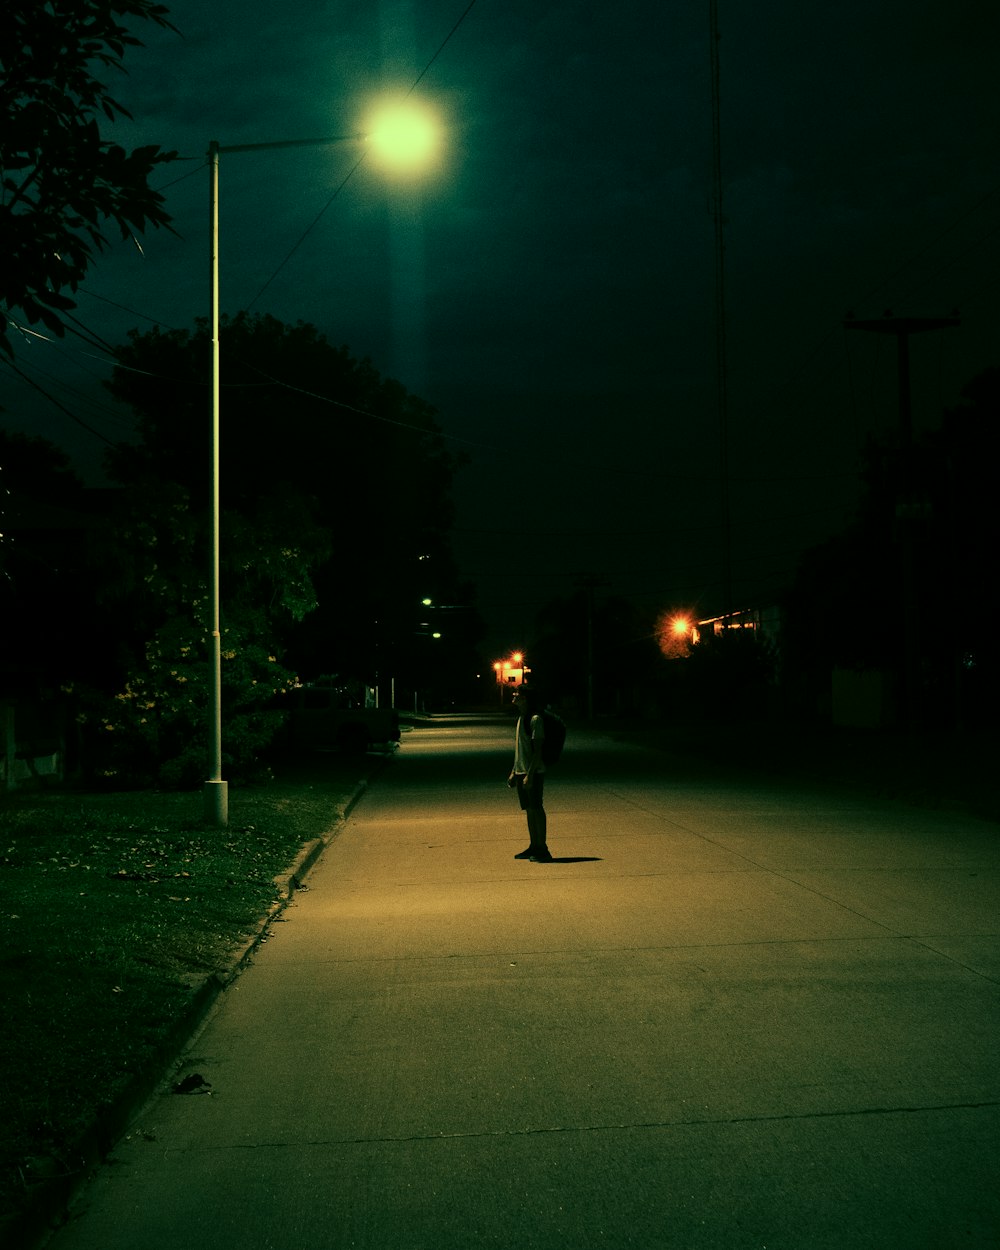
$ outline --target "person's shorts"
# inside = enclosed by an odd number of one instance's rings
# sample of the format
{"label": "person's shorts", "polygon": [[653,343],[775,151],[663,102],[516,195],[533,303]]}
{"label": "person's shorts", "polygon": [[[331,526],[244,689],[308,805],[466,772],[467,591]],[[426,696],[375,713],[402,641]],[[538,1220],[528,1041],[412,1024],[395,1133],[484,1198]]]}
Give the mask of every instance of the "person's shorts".
{"label": "person's shorts", "polygon": [[530,786],[525,786],[525,774],[516,774],[515,779],[520,806],[522,810],[537,810],[543,808],[544,774],[536,773]]}

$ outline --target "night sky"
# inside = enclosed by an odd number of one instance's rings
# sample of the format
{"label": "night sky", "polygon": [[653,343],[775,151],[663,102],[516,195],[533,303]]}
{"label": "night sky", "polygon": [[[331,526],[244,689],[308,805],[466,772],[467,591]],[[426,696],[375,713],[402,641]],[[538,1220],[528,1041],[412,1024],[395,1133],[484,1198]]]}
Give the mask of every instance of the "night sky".
{"label": "night sky", "polygon": [[[628,596],[649,612],[685,605],[708,617],[724,608],[712,170],[709,0],[627,0],[611,5],[501,0],[372,0],[365,4],[307,0],[167,0],[178,34],[137,29],[147,48],[128,52],[129,76],[109,83],[136,120],[114,130],[125,146],[154,142],[192,158],[157,171],[179,237],[161,231],[111,248],[93,269],[79,298],[79,319],[112,344],[134,327],[189,327],[208,311],[207,141],[229,144],[352,133],[366,129],[372,105],[387,93],[409,92],[441,118],[440,156],[418,181],[391,179],[356,145],[222,156],[220,197],[222,306],[306,321],[435,405],[451,448],[469,459],[457,485],[456,551],[491,628],[488,644],[499,655],[530,640],[537,605],[593,579],[602,594]],[[974,0],[842,0],[837,5],[790,0],[719,0],[720,119],[725,221],[729,498],[733,608],[780,593],[804,548],[843,528],[858,495],[857,456],[869,434],[891,432],[897,423],[894,339],[842,330],[843,316],[961,314],[962,326],[911,341],[916,426],[930,426],[974,374],[998,362],[998,5]],[[128,436],[128,418],[100,392],[109,358],[74,339],[19,347],[18,364],[92,429],[112,441]],[[105,444],[69,417],[42,404],[0,367],[5,424],[46,434],[92,476]]]}

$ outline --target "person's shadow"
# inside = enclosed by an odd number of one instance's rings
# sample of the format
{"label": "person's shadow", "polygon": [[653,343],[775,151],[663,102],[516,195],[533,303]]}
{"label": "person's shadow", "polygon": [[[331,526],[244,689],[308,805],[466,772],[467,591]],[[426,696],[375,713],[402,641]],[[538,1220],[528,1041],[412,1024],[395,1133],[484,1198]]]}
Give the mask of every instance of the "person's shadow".
{"label": "person's shadow", "polygon": [[602,857],[562,857],[554,856],[551,862],[556,863],[565,864],[587,862],[602,862]]}

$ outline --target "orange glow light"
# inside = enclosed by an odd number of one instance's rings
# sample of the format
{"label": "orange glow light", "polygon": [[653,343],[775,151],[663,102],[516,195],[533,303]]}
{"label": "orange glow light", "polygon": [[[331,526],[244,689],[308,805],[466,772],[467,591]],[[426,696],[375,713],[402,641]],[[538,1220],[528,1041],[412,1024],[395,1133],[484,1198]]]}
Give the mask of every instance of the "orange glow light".
{"label": "orange glow light", "polygon": [[659,615],[656,624],[656,636],[660,651],[667,660],[685,659],[690,656],[692,647],[698,641],[693,614],[684,610],[666,610]]}

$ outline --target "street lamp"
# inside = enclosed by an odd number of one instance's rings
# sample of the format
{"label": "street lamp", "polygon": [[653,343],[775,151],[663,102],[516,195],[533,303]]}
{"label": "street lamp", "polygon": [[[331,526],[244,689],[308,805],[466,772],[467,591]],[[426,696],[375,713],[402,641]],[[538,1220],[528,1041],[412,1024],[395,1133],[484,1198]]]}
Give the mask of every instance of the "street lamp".
{"label": "street lamp", "polygon": [[221,669],[219,433],[220,429],[219,280],[218,252],[219,236],[218,194],[220,154],[309,146],[326,146],[342,142],[371,140],[386,161],[399,165],[414,165],[416,157],[424,159],[433,147],[436,133],[430,120],[424,114],[419,125],[411,125],[407,139],[405,118],[408,112],[398,104],[391,113],[379,115],[372,130],[366,133],[310,139],[298,139],[223,146],[216,140],[210,140],[208,151],[210,230],[211,440],[210,604],[211,636],[209,695],[209,776],[203,787],[205,823],[221,828],[228,824],[228,783],[222,778],[222,726]]}
{"label": "street lamp", "polygon": [[397,100],[384,103],[373,112],[367,136],[374,158],[386,169],[398,173],[424,170],[437,149],[439,130],[436,120],[428,111],[409,98],[403,97]]}

